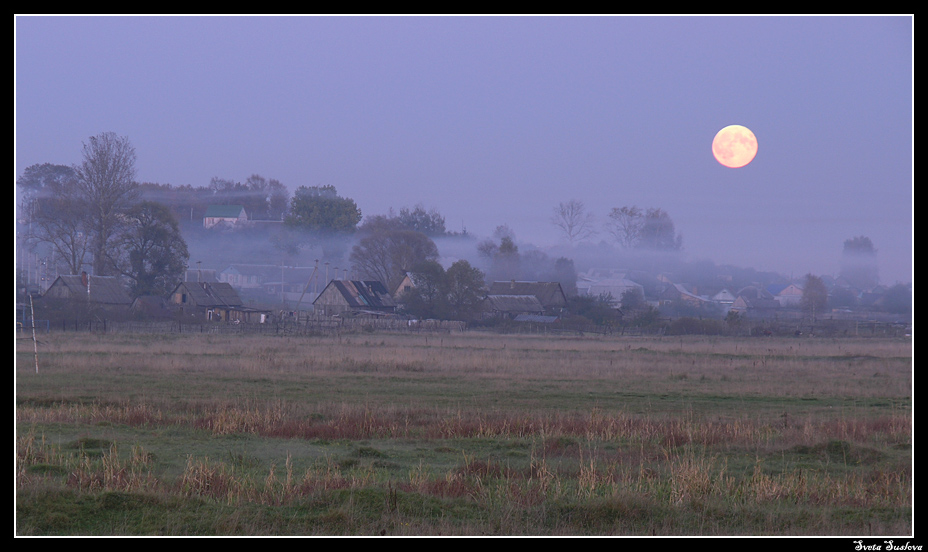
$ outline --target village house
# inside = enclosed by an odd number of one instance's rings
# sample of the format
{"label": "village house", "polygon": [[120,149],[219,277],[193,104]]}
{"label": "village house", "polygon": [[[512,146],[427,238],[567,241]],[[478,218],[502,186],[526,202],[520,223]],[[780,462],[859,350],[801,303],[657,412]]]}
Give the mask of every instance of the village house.
{"label": "village house", "polygon": [[715,303],[719,305],[727,311],[732,305],[736,299],[735,295],[731,293],[728,289],[723,289],[711,296],[710,300]]}
{"label": "village house", "polygon": [[639,290],[642,300],[644,297],[644,287],[633,281],[623,278],[608,278],[591,283],[587,289],[586,294],[596,297],[604,296],[606,294],[610,295],[615,306],[620,305],[624,294],[629,291]]}
{"label": "village house", "polygon": [[45,300],[62,300],[86,302],[89,306],[121,310],[127,310],[132,303],[132,299],[126,290],[119,282],[116,277],[108,276],[94,276],[82,271],[82,275],[61,275],[57,277],[43,295]]}
{"label": "village house", "polygon": [[711,303],[710,299],[696,294],[687,289],[683,284],[669,284],[661,293],[659,297],[659,305],[664,306],[687,306],[699,308]]}
{"label": "village house", "polygon": [[207,208],[203,221],[204,228],[231,229],[242,226],[248,222],[248,218],[243,205],[210,205]]}
{"label": "village house", "polygon": [[544,314],[545,308],[535,295],[488,295],[485,299],[483,305],[483,311],[485,316],[498,318],[507,318],[514,319],[522,315],[534,315],[539,316]]}
{"label": "village house", "polygon": [[331,280],[315,299],[312,304],[315,312],[324,316],[342,316],[347,314],[375,316],[381,316],[395,313],[396,307],[396,302],[382,282],[378,281],[338,280]]}
{"label": "village house", "polygon": [[776,310],[780,308],[780,304],[770,292],[765,289],[754,286],[747,286],[739,291],[735,300],[732,304],[730,310],[742,314],[750,314],[760,316],[772,315]]}
{"label": "village house", "polygon": [[791,283],[786,285],[772,285],[765,288],[779,304],[782,308],[799,307],[803,293],[803,288],[796,284]]}
{"label": "village house", "polygon": [[489,286],[487,298],[495,296],[534,296],[546,314],[560,314],[567,306],[567,299],[559,282],[513,281],[496,281]]}
{"label": "village house", "polygon": [[245,307],[237,291],[229,283],[189,282],[182,282],[176,286],[169,296],[168,301],[171,306],[186,315],[190,315],[210,321],[229,322],[263,323],[269,321],[270,311]]}

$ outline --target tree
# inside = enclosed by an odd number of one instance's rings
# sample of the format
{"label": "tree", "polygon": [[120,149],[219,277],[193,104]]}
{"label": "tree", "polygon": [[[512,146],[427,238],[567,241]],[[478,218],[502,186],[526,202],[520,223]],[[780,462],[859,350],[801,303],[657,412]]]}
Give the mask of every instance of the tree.
{"label": "tree", "polygon": [[659,208],[648,208],[644,215],[637,244],[637,248],[658,251],[677,251],[682,249],[682,236],[677,235],[673,221],[667,213]]}
{"label": "tree", "polygon": [[459,260],[452,264],[446,272],[437,261],[426,261],[415,266],[410,273],[414,285],[402,294],[400,300],[409,314],[422,318],[452,319],[466,321],[472,320],[478,316],[485,293],[484,274],[465,260]]}
{"label": "tree", "polygon": [[400,301],[407,312],[421,319],[438,319],[447,318],[448,307],[447,294],[447,276],[442,266],[436,260],[427,260],[417,263],[408,273],[413,282],[413,286],[401,294]]}
{"label": "tree", "polygon": [[554,213],[551,219],[552,224],[560,229],[571,245],[578,241],[584,240],[596,234],[593,224],[594,220],[593,214],[586,211],[583,202],[573,199],[569,201],[560,203],[554,210]]}
{"label": "tree", "polygon": [[803,312],[809,315],[813,324],[817,316],[821,315],[826,309],[828,300],[828,291],[823,281],[820,277],[808,273],[805,278],[802,295],[800,301],[800,305]]}
{"label": "tree", "polygon": [[20,217],[28,218],[37,200],[60,194],[62,190],[75,187],[76,175],[74,168],[69,166],[44,163],[31,165],[25,169],[16,183],[19,190],[20,208],[21,208]]}
{"label": "tree", "polygon": [[284,224],[291,227],[323,234],[344,233],[354,232],[363,215],[353,199],[338,196],[335,186],[328,185],[320,187],[299,186],[291,199],[289,212],[284,219]]}
{"label": "tree", "polygon": [[441,236],[446,233],[445,224],[445,220],[436,209],[426,210],[421,204],[417,204],[412,211],[408,208],[401,208],[397,218],[399,223],[407,229],[418,231],[430,237]]}
{"label": "tree", "polygon": [[912,284],[895,284],[888,289],[884,296],[884,309],[888,312],[896,314],[911,314],[913,305]]}
{"label": "tree", "polygon": [[268,180],[267,204],[268,218],[271,220],[283,220],[287,210],[287,206],[289,199],[289,192],[286,187],[282,183],[275,179]]}
{"label": "tree", "polygon": [[641,288],[635,287],[626,289],[622,294],[620,301],[622,309],[633,310],[641,309],[647,305]]}
{"label": "tree", "polygon": [[114,269],[131,280],[131,292],[135,295],[167,295],[182,278],[189,257],[187,245],[183,238],[177,221],[167,206],[154,202],[144,201],[129,209],[125,214],[126,224],[116,240],[120,254],[111,256]]}
{"label": "tree", "polygon": [[136,171],[135,167],[136,153],[128,138],[119,136],[112,132],[106,132],[92,137],[83,144],[81,164],[75,167],[77,189],[87,208],[88,225],[91,235],[91,249],[93,256],[93,272],[97,275],[107,275],[107,269],[111,264],[108,258],[111,248],[112,239],[121,228],[121,216],[139,197],[139,186],[135,179]]}
{"label": "tree", "polygon": [[67,274],[79,274],[84,268],[85,262],[90,258],[89,221],[87,214],[89,210],[77,187],[77,174],[71,166],[45,164],[28,166],[17,182],[20,193],[20,222],[25,225],[23,237],[25,243],[34,246],[42,243],[48,247],[53,262],[66,265]]}
{"label": "tree", "polygon": [[869,290],[879,284],[877,257],[877,252],[871,240],[865,236],[856,236],[845,241],[842,256],[840,274],[850,285],[860,290]]}
{"label": "tree", "polygon": [[446,292],[449,314],[453,319],[468,321],[478,316],[485,293],[485,274],[465,260],[459,260],[452,264],[446,272]]}
{"label": "tree", "polygon": [[355,270],[366,278],[381,281],[390,289],[395,289],[405,274],[421,263],[427,261],[435,261],[438,257],[438,250],[433,241],[422,233],[403,229],[390,229],[369,234],[364,237],[351,249],[350,260]]}
{"label": "tree", "polygon": [[560,283],[564,292],[567,297],[571,297],[578,294],[577,285],[577,272],[575,266],[574,261],[565,257],[561,257],[555,260],[552,272],[552,280]]}
{"label": "tree", "polygon": [[608,216],[607,230],[613,237],[616,242],[626,249],[630,249],[636,246],[640,237],[644,214],[643,211],[636,206],[624,206],[620,208],[613,208]]}
{"label": "tree", "polygon": [[616,324],[621,321],[621,313],[614,306],[615,301],[610,293],[604,293],[596,296],[588,295],[576,295],[568,299],[568,309],[570,313],[582,317],[595,324],[600,325],[611,325]]}

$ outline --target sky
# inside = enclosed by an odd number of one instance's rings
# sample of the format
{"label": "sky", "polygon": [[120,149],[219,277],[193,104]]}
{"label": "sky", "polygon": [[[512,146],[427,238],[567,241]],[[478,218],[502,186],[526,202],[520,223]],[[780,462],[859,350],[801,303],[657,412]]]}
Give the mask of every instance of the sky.
{"label": "sky", "polygon": [[[214,176],[240,182],[255,174],[279,180],[288,187],[334,185],[341,196],[353,198],[366,216],[421,204],[444,215],[448,229],[488,238],[499,224],[509,225],[519,242],[544,249],[565,242],[550,220],[558,203],[579,199],[601,226],[613,207],[663,208],[673,219],[687,258],[791,275],[837,275],[845,239],[867,235],[877,250],[882,284],[913,281],[913,16],[362,16],[19,16],[15,17],[15,180],[33,163],[78,164],[84,141],[105,131],[128,137],[136,150],[138,181],[206,187]],[[710,144],[721,127],[743,124],[757,136],[758,154],[748,166],[731,170],[714,160]],[[609,239],[602,230],[592,241]]]}

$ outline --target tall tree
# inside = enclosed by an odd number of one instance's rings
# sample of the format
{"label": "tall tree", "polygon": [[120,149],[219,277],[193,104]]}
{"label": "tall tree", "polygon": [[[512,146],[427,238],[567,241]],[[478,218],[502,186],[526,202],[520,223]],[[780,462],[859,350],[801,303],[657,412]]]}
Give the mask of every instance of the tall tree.
{"label": "tall tree", "polygon": [[128,209],[124,216],[127,223],[115,241],[120,254],[111,256],[114,269],[131,280],[131,290],[134,295],[167,295],[182,278],[189,256],[187,246],[181,234],[178,222],[167,206],[154,202],[144,201]]}
{"label": "tall tree", "polygon": [[817,318],[823,314],[827,306],[828,300],[828,291],[821,277],[810,274],[807,274],[804,281],[803,290],[800,301],[800,305],[803,312],[810,316],[813,324]]}
{"label": "tall tree", "polygon": [[515,236],[511,229],[505,225],[497,226],[494,236],[500,240],[498,244],[491,239],[484,240],[477,244],[477,250],[479,255],[489,261],[486,276],[489,281],[518,279],[521,274],[521,255],[515,241]]}
{"label": "tall tree", "polygon": [[284,225],[323,234],[344,233],[354,231],[363,216],[353,199],[340,197],[334,186],[329,185],[320,187],[314,186],[310,187],[300,186],[295,192],[291,200],[289,212],[284,219]]}
{"label": "tall tree", "polygon": [[127,138],[111,132],[107,132],[91,137],[83,144],[81,164],[75,167],[77,187],[87,206],[87,214],[91,231],[94,275],[106,275],[109,264],[108,259],[112,240],[121,227],[121,216],[139,197],[139,184],[135,181],[136,169],[136,151]]}
{"label": "tall tree", "polygon": [[567,297],[571,297],[578,294],[577,283],[577,272],[573,260],[565,257],[561,257],[555,260],[552,275],[552,280],[561,284],[562,289]]}
{"label": "tall tree", "polygon": [[438,250],[433,241],[422,233],[403,229],[392,229],[371,233],[360,239],[350,252],[350,260],[354,269],[365,278],[382,281],[389,289],[394,289],[402,279],[405,273],[410,271],[416,266],[426,261],[435,261],[438,257]]}
{"label": "tall tree", "polygon": [[71,166],[45,164],[29,166],[17,182],[21,200],[19,216],[22,226],[25,245],[34,246],[41,244],[47,246],[53,263],[65,265],[67,274],[79,274],[90,257],[90,231],[87,206],[77,187],[77,175]]}
{"label": "tall tree", "polygon": [[644,212],[636,206],[624,206],[620,208],[613,208],[608,216],[609,220],[606,226],[608,231],[613,237],[616,242],[626,249],[630,249],[636,246],[640,237],[644,216]]}
{"label": "tall tree", "polygon": [[459,260],[452,264],[446,272],[446,297],[449,307],[448,312],[451,319],[469,321],[478,317],[485,294],[485,274],[465,260]]}
{"label": "tall tree", "polygon": [[638,248],[657,251],[679,251],[682,247],[682,237],[677,234],[672,220],[666,212],[659,208],[648,208],[644,215],[639,234]]}
{"label": "tall tree", "polygon": [[446,233],[444,217],[434,208],[427,211],[422,204],[417,204],[411,211],[408,207],[401,208],[397,218],[400,224],[409,229],[421,232],[426,235],[432,237],[441,236]]}
{"label": "tall tree", "polygon": [[879,282],[877,256],[877,252],[870,238],[861,235],[845,240],[841,260],[840,276],[846,280],[850,285],[860,290],[869,290],[876,286]]}
{"label": "tall tree", "polygon": [[584,204],[580,200],[572,199],[568,201],[560,203],[554,210],[551,220],[552,224],[561,230],[561,231],[571,245],[578,241],[584,240],[596,234],[594,227],[594,218],[593,214],[586,211]]}

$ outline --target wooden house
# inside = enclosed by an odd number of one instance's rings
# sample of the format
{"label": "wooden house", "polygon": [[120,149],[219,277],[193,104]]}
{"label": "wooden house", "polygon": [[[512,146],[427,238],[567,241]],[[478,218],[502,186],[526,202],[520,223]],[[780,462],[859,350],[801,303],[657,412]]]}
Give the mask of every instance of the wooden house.
{"label": "wooden house", "polygon": [[43,295],[47,299],[70,300],[85,300],[90,304],[97,306],[128,308],[132,300],[127,291],[114,276],[92,276],[84,272],[80,275],[62,275],[57,277]]}
{"label": "wooden house", "polygon": [[244,305],[237,291],[229,283],[191,282],[182,282],[169,294],[168,302],[171,306],[184,314],[203,318],[208,321],[229,322],[263,323],[268,321],[271,313],[267,310],[255,309]]}
{"label": "wooden house", "polygon": [[313,301],[314,311],[325,316],[340,316],[348,314],[366,314],[372,316],[392,314],[396,311],[396,302],[383,283],[379,281],[341,280],[331,280]]}
{"label": "wooden house", "polygon": [[515,281],[516,280],[493,282],[489,287],[487,296],[534,296],[541,305],[545,312],[550,314],[559,313],[567,307],[567,299],[559,282]]}

